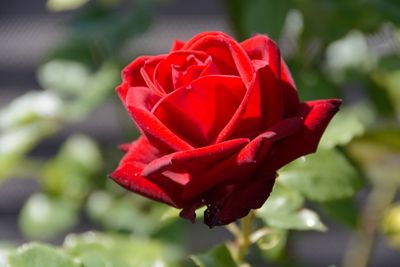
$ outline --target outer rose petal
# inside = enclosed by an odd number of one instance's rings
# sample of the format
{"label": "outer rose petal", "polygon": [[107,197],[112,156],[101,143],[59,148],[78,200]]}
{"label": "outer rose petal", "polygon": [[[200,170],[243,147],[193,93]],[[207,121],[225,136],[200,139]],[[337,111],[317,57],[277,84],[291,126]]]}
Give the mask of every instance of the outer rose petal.
{"label": "outer rose petal", "polygon": [[176,51],[181,49],[185,44],[183,41],[177,39],[176,38],[173,42],[172,46],[170,50],[171,52]]}
{"label": "outer rose petal", "polygon": [[250,141],[245,138],[231,140],[200,148],[172,153],[156,159],[149,163],[143,170],[142,175],[146,177],[158,175],[167,170],[172,171],[176,169],[184,170],[187,172],[194,174],[200,171],[203,171],[213,165],[217,164],[224,159],[225,159],[241,149]]}
{"label": "outer rose petal", "polygon": [[182,195],[184,199],[195,199],[214,187],[226,182],[237,183],[235,182],[251,179],[258,170],[268,154],[273,143],[292,135],[301,127],[301,118],[292,118],[284,120],[260,135],[245,146],[240,152],[233,155],[232,156],[193,178],[185,187]]}
{"label": "outer rose petal", "polygon": [[280,77],[281,83],[280,87],[283,87],[277,91],[282,91],[283,97],[281,105],[284,109],[285,117],[294,116],[293,108],[296,109],[299,101],[297,90],[291,74],[286,64],[280,55],[279,50],[277,46],[273,40],[264,35],[257,35],[250,38],[241,43],[241,45],[245,50],[254,63],[261,64],[257,61],[265,61],[269,68],[276,77]]}
{"label": "outer rose petal", "polygon": [[160,181],[155,182],[141,176],[142,169],[147,163],[162,155],[160,151],[148,143],[145,137],[141,137],[136,142],[132,143],[129,150],[120,163],[117,169],[110,175],[113,180],[127,189],[135,192],[152,199],[177,207],[181,207],[181,201],[179,198],[180,192],[182,188],[177,184],[172,182],[168,179],[164,179],[160,184]]}
{"label": "outer rose petal", "polygon": [[243,183],[243,184],[222,186],[214,190],[211,197],[206,204],[208,209],[205,211],[204,222],[206,224],[211,228],[214,226],[228,224],[247,215],[251,209],[257,209],[261,207],[271,193],[275,181],[276,175],[275,173],[260,173],[259,177]]}
{"label": "outer rose petal", "polygon": [[[125,106],[136,123],[138,127],[147,137],[153,144],[175,151],[192,149],[193,147],[189,144],[177,136],[152,114],[149,110],[159,98],[159,97],[152,92],[148,87],[135,87],[129,89],[124,100],[122,99]],[[124,89],[117,89],[121,96],[120,90]]]}
{"label": "outer rose petal", "polygon": [[302,156],[316,151],[319,141],[325,129],[332,118],[339,109],[342,100],[336,99],[330,99],[328,100],[319,100],[302,103],[298,111],[298,116],[304,117],[304,123],[300,129],[293,135],[274,144],[270,156],[266,162],[265,168],[271,170],[277,170],[286,164]]}

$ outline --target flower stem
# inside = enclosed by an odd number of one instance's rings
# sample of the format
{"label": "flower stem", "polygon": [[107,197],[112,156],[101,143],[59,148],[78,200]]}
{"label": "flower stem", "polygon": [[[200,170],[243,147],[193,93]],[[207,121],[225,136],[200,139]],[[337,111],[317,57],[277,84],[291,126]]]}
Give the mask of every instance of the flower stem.
{"label": "flower stem", "polygon": [[246,263],[244,259],[246,255],[251,244],[250,235],[251,237],[252,229],[252,225],[253,219],[255,215],[253,211],[249,211],[251,212],[245,217],[241,219],[240,223],[241,235],[241,239],[239,243],[239,247],[237,259],[240,264]]}

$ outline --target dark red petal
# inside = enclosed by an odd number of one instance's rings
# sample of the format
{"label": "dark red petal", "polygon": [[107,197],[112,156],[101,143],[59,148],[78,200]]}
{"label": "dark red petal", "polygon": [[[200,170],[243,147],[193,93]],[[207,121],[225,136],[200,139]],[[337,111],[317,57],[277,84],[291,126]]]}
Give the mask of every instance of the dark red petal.
{"label": "dark red petal", "polygon": [[208,167],[214,165],[220,161],[236,152],[245,146],[250,140],[243,138],[241,139],[236,139],[212,145],[191,150],[177,152],[169,154],[154,160],[147,165],[142,172],[142,176],[148,177],[157,174],[161,173],[167,170],[173,170],[173,167],[185,170],[185,171],[193,173],[199,170],[203,170]]}
{"label": "dark red petal", "polygon": [[274,142],[287,138],[296,133],[302,125],[302,119],[298,117],[294,117],[280,122],[258,136],[245,146],[244,146],[240,152],[235,154],[216,165],[201,173],[194,177],[185,187],[183,191],[183,199],[194,199],[198,197],[214,187],[226,182],[234,183],[252,180],[253,176],[262,166],[260,166],[266,159]]}
{"label": "dark red petal", "polygon": [[235,76],[220,76],[214,75],[212,76],[205,76],[201,77],[188,86],[179,89],[168,95],[160,101],[153,111],[154,115],[168,127],[172,131],[183,138],[198,146],[203,146],[211,144],[235,112],[245,92],[245,89],[241,79]]}
{"label": "dark red petal", "polygon": [[176,135],[169,129],[156,117],[149,110],[159,98],[147,87],[137,87],[133,88],[130,88],[126,97],[124,104],[138,127],[150,141],[151,143],[160,145],[160,147],[166,147],[173,151],[176,151],[192,149],[193,147]]}
{"label": "dark red petal", "polygon": [[205,32],[195,36],[184,45],[182,49],[186,49],[204,51],[213,58],[213,61],[222,73],[228,75],[235,75],[239,74],[246,86],[249,86],[253,78],[254,73],[254,69],[248,56],[242,47],[231,37],[221,32]]}
{"label": "dark red petal", "polygon": [[168,178],[162,183],[158,182],[154,182],[140,175],[144,166],[149,162],[160,156],[160,151],[153,147],[143,136],[131,145],[130,149],[120,162],[116,170],[110,175],[113,180],[127,189],[152,199],[163,202],[170,205],[179,207],[181,205],[179,197],[181,189],[178,185],[172,182],[168,183]]}
{"label": "dark red petal", "polygon": [[299,117],[295,117],[293,118],[285,119],[267,130],[267,131],[261,134],[254,139],[247,145],[242,149],[238,155],[237,160],[238,164],[241,165],[247,163],[258,163],[265,159],[269,151],[272,144],[277,141],[288,137],[293,134],[301,127],[302,123],[302,119]]}
{"label": "dark red petal", "polygon": [[247,215],[251,209],[257,209],[261,207],[268,197],[272,190],[276,177],[275,173],[263,173],[258,177],[242,184],[222,186],[214,191],[212,195],[206,200],[207,209],[205,212],[204,221],[210,228],[217,225],[224,225],[232,222]]}
{"label": "dark red petal", "polygon": [[294,134],[287,138],[275,143],[271,149],[272,150],[269,158],[267,159],[265,167],[270,170],[277,170],[286,164],[302,156],[316,151],[319,141],[323,133],[329,122],[338,110],[342,100],[336,99],[330,99],[328,100],[319,100],[302,103],[298,111],[298,116],[304,117],[304,122],[300,129]]}

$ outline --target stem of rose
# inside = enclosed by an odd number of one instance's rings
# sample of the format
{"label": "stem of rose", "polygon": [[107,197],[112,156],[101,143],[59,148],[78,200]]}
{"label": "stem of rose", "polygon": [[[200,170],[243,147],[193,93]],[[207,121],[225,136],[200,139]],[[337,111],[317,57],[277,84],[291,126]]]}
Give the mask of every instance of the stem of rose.
{"label": "stem of rose", "polygon": [[225,227],[234,235],[235,239],[234,248],[231,250],[234,257],[240,266],[247,266],[245,261],[245,257],[251,244],[250,237],[252,233],[252,225],[254,217],[255,216],[254,211],[250,211],[248,215],[240,220],[240,228],[235,224],[233,223]]}

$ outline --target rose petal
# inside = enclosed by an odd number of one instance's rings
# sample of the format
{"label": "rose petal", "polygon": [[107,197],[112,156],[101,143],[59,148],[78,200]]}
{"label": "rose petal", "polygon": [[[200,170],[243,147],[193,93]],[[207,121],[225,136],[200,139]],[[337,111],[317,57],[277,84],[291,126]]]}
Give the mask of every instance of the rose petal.
{"label": "rose petal", "polygon": [[231,37],[221,32],[205,32],[195,36],[184,45],[182,49],[186,49],[202,51],[213,57],[213,61],[221,72],[226,75],[239,75],[242,79],[246,87],[250,85],[254,73],[254,69],[248,56],[242,47]]}
{"label": "rose petal", "polygon": [[149,143],[144,137],[140,137],[136,142],[132,143],[130,148],[126,155],[124,156],[116,170],[110,175],[113,180],[127,189],[152,199],[163,202],[170,205],[178,207],[182,205],[179,198],[181,189],[178,184],[172,182],[171,180],[167,179],[160,184],[160,180],[156,182],[150,180],[140,175],[144,166],[149,162],[160,156],[160,151],[151,145]]}
{"label": "rose petal", "polygon": [[302,103],[298,111],[298,116],[304,117],[304,122],[300,129],[294,134],[287,138],[275,143],[271,149],[272,151],[266,163],[265,168],[272,170],[277,170],[286,164],[302,156],[316,151],[319,141],[323,133],[329,122],[336,112],[338,111],[342,101],[338,99],[330,99],[328,100],[319,100]]}
{"label": "rose petal", "polygon": [[161,55],[159,56],[155,56],[150,58],[146,60],[144,65],[143,66],[140,71],[141,74],[148,87],[157,94],[160,95],[165,94],[165,92],[163,88],[159,87],[158,88],[154,82],[155,71],[157,67],[161,60],[165,59],[166,55]]}
{"label": "rose petal", "polygon": [[205,200],[206,202],[207,208],[204,214],[204,223],[208,225],[211,228],[215,226],[228,224],[247,215],[251,209],[256,209],[261,207],[268,197],[272,190],[276,177],[275,173],[264,173],[257,178],[246,182],[242,184],[222,186],[214,191],[211,197]]}
{"label": "rose petal", "polygon": [[173,170],[173,167],[183,169],[188,172],[195,173],[219,162],[223,159],[226,158],[244,147],[250,140],[243,138],[241,139],[236,139],[212,145],[191,150],[177,152],[166,155],[152,161],[143,169],[142,176],[148,177],[159,174],[167,170]]}
{"label": "rose petal", "polygon": [[159,63],[155,69],[154,74],[154,82],[159,89],[167,93],[171,92],[175,89],[173,85],[172,68],[174,66],[178,66],[180,67],[188,63],[188,58],[193,58],[192,62],[196,65],[206,60],[208,56],[207,54],[201,51],[184,51],[180,50],[171,53],[163,60]]}
{"label": "rose petal", "polygon": [[133,61],[123,69],[122,74],[123,81],[127,83],[129,87],[134,86],[146,86],[146,83],[142,76],[140,71],[143,66],[148,59],[152,57],[148,56],[140,56]]}
{"label": "rose petal", "polygon": [[181,49],[185,44],[184,42],[178,39],[175,39],[173,42],[172,46],[170,50],[170,52],[176,51]]}
{"label": "rose petal", "polygon": [[183,199],[194,199],[205,193],[208,190],[225,182],[240,182],[246,179],[247,181],[252,179],[254,174],[261,168],[260,164],[266,159],[274,142],[287,138],[297,132],[302,125],[302,120],[298,117],[287,119],[275,125],[243,147],[241,151],[235,154],[216,165],[201,173],[195,177],[187,184],[183,190]]}
{"label": "rose petal", "polygon": [[196,80],[191,85],[179,89],[168,95],[164,98],[155,106],[153,111],[154,115],[168,127],[172,131],[182,138],[189,141],[196,146],[203,146],[211,144],[221,130],[226,124],[236,110],[245,92],[244,85],[239,77],[231,76],[220,76],[214,75],[212,76],[203,76]]}
{"label": "rose petal", "polygon": [[293,134],[301,127],[302,123],[302,119],[299,117],[295,117],[293,118],[285,119],[258,136],[242,149],[238,155],[237,160],[238,164],[241,165],[247,163],[258,163],[264,159],[267,155],[272,144],[277,141],[288,137]]}
{"label": "rose petal", "polygon": [[149,111],[154,105],[158,101],[159,97],[152,92],[148,87],[136,87],[134,88],[130,88],[126,97],[124,104],[138,127],[147,137],[151,143],[167,148],[173,151],[187,150],[193,148],[192,146],[180,138],[169,129],[156,117]]}

